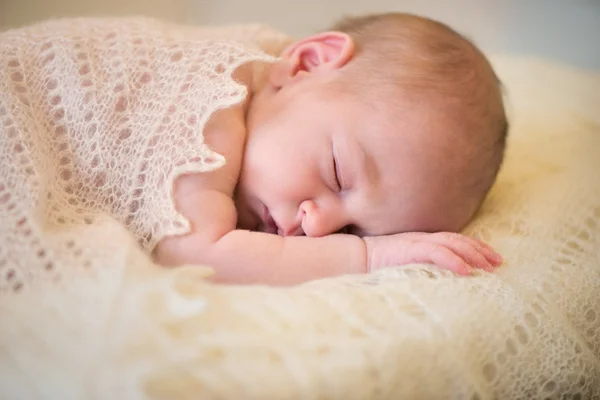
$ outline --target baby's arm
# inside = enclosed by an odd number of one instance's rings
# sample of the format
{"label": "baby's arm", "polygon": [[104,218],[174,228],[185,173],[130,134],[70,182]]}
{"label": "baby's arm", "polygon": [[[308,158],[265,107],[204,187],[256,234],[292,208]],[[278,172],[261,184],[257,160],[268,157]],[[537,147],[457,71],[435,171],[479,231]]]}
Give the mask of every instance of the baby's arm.
{"label": "baby's arm", "polygon": [[[470,274],[470,266],[490,270],[501,263],[501,259],[486,245],[462,235],[446,233],[407,233],[387,236],[362,238],[350,235],[336,234],[317,238],[301,236],[297,237],[282,237],[270,234],[236,229],[237,216],[234,204],[229,196],[214,190],[199,190],[176,196],[179,209],[192,223],[192,232],[184,236],[165,238],[158,246],[155,253],[157,261],[164,265],[203,264],[213,267],[216,273],[214,277],[216,282],[243,284],[254,283],[277,285],[288,285],[325,277],[347,274],[364,273],[378,268],[416,263],[431,263],[464,275]],[[205,178],[198,175],[182,177],[194,186],[193,180]],[[207,229],[194,229],[196,225]]]}
{"label": "baby's arm", "polygon": [[[208,265],[215,269],[214,281],[232,283],[260,283],[278,285],[292,284],[319,278],[350,273],[362,273],[367,271],[367,256],[365,242],[359,237],[339,234],[320,238],[302,237],[282,237],[270,234],[236,229],[237,216],[234,204],[230,197],[215,190],[203,190],[196,193],[189,193],[186,197],[178,196],[178,207],[192,224],[192,231],[184,236],[164,238],[158,245],[155,254],[157,261],[164,265],[201,264]],[[203,179],[199,176],[188,176],[183,179]]]}

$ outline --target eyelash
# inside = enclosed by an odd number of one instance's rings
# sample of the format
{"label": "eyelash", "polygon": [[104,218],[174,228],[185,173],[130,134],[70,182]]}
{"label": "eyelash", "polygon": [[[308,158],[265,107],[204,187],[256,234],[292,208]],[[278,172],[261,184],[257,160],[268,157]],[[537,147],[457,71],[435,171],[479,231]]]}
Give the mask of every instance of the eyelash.
{"label": "eyelash", "polygon": [[334,155],[333,160],[333,164],[334,180],[336,184],[338,191],[341,191],[342,189],[341,184],[338,173],[338,167],[337,162]]}

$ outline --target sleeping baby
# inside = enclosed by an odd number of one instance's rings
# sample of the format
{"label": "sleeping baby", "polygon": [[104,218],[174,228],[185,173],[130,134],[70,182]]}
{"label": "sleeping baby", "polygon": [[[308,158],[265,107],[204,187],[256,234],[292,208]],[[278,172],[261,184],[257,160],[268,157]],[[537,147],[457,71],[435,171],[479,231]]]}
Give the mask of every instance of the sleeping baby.
{"label": "sleeping baby", "polygon": [[[214,269],[213,281],[225,283],[287,285],[346,274],[364,274],[377,269],[423,262],[467,276],[473,268],[491,271],[503,261],[486,243],[457,233],[472,219],[495,180],[503,159],[507,125],[499,83],[487,59],[473,44],[443,24],[417,16],[393,13],[346,19],[329,30],[299,40],[265,41],[252,51],[227,37],[227,29],[203,31],[144,19],[57,20],[0,35],[0,213],[7,222],[0,238],[9,258],[29,269],[37,263],[48,271],[70,250],[67,260],[93,256],[91,242],[111,240],[107,217],[127,228],[150,257],[162,266],[207,265]],[[33,241],[44,249],[34,261],[19,250]],[[93,238],[85,237],[83,227],[92,225]]]}
{"label": "sleeping baby", "polygon": [[472,266],[490,271],[501,263],[501,257],[484,243],[456,233],[470,221],[493,183],[503,158],[507,124],[497,78],[482,53],[463,37],[440,23],[412,15],[388,14],[346,19],[331,30],[293,42],[282,52],[279,62],[257,72],[249,68],[238,70],[238,79],[248,85],[250,96],[246,104],[214,116],[205,130],[207,144],[229,161],[215,173],[182,175],[175,183],[175,201],[180,211],[198,228],[186,235],[164,238],[156,248],[155,256],[162,265],[207,264],[215,267],[215,279],[221,282],[287,284],[323,277],[372,271],[382,267],[416,263],[429,263],[466,275]]}

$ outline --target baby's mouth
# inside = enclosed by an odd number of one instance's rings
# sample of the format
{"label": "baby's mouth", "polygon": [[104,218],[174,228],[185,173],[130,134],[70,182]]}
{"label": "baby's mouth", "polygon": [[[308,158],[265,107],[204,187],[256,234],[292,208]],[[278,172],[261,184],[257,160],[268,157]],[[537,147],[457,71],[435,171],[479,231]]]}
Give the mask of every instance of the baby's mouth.
{"label": "baby's mouth", "polygon": [[276,223],[273,218],[270,214],[268,208],[264,206],[262,222],[262,228],[261,230],[266,233],[274,234],[278,234],[279,229]]}

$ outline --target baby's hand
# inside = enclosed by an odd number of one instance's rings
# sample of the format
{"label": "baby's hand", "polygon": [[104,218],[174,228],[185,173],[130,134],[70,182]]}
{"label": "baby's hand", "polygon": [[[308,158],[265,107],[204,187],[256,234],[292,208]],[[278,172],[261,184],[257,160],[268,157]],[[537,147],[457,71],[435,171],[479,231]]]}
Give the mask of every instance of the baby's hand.
{"label": "baby's hand", "polygon": [[405,233],[386,236],[370,237],[364,238],[367,247],[368,261],[368,270],[371,271],[379,268],[414,263],[429,263],[455,272],[461,275],[470,275],[471,267],[483,269],[490,272],[502,263],[502,258],[488,245],[480,241],[457,233],[440,232],[438,233]]}

